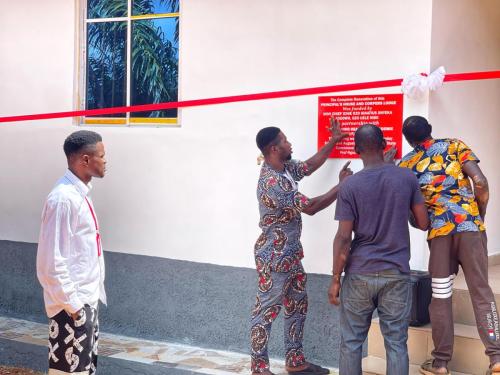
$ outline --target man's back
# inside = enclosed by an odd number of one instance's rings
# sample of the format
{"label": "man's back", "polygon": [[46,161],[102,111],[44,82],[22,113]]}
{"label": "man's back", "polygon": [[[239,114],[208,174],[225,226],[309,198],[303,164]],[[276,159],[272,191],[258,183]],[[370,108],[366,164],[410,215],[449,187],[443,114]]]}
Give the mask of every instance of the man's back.
{"label": "man's back", "polygon": [[432,227],[428,235],[429,240],[441,236],[458,233],[484,231],[485,227],[468,177],[463,171],[462,166],[469,161],[480,162],[477,157],[468,146],[458,139],[430,139],[414,147],[413,151],[404,156],[399,166],[411,170],[417,177],[429,211]]}
{"label": "man's back", "polygon": [[345,270],[349,272],[365,274],[391,269],[396,269],[403,273],[409,273],[409,260],[410,256],[408,222],[411,205],[423,202],[417,179],[411,172],[397,167],[391,164],[386,164],[379,167],[368,169],[364,169],[347,179],[341,187],[338,200],[335,219],[340,221],[344,220],[353,221],[353,228],[355,235]]}

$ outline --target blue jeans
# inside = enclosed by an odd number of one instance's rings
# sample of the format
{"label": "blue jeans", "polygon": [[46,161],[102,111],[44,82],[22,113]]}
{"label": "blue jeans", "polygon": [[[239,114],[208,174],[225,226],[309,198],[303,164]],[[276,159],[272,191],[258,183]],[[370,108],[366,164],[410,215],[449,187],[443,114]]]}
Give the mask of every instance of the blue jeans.
{"label": "blue jeans", "polygon": [[341,329],[340,362],[340,375],[362,375],[362,348],[371,324],[373,311],[377,309],[386,350],[387,370],[386,375],[408,375],[409,367],[409,361],[407,348],[408,328],[411,306],[411,292],[410,277],[393,270],[368,275],[354,274],[346,274],[342,283],[340,295],[341,305],[340,325]]}

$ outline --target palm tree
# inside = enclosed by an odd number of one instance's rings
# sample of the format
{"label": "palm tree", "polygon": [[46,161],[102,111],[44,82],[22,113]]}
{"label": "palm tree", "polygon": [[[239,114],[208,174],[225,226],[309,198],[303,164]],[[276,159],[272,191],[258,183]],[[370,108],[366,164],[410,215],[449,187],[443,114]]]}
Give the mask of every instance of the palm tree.
{"label": "palm tree", "polygon": [[[133,14],[150,14],[154,8],[154,0],[134,0],[133,3]],[[159,5],[165,5],[169,13],[179,13],[180,0],[159,0]],[[176,38],[174,39],[177,44],[179,36],[179,20],[180,19],[176,18],[176,27],[174,37]]]}
{"label": "palm tree", "polygon": [[[179,28],[178,17],[171,21],[175,23],[174,34],[170,39],[165,33],[161,25],[169,19],[150,19],[132,20],[132,26],[131,65],[130,69],[132,86],[130,95],[132,104],[146,104],[177,100],[178,60],[178,47]],[[95,23],[88,23],[88,38],[89,52],[87,64],[88,77],[87,82],[87,108],[101,108],[105,106],[123,105],[123,100],[125,92],[124,80],[125,76],[125,59],[123,54],[126,50],[126,24],[122,21]],[[127,13],[126,1],[120,0],[89,0],[89,17],[111,17],[120,16]],[[133,14],[151,14],[154,10],[154,0],[133,0]],[[135,114],[133,115],[142,117],[176,117],[177,110],[169,110]],[[179,12],[179,0],[156,0],[161,5],[165,5],[171,13]]]}
{"label": "palm tree", "polygon": [[126,24],[123,22],[111,22],[109,23],[88,23],[88,32],[87,83],[87,109],[104,108],[126,105]]}

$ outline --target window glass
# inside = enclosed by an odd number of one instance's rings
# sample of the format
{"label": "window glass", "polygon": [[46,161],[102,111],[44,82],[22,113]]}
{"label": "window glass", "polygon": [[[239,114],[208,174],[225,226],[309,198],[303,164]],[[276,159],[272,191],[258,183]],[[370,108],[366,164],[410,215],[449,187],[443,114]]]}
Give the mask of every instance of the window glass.
{"label": "window glass", "polygon": [[107,18],[122,17],[126,17],[128,13],[127,9],[128,5],[128,0],[88,0],[87,7],[87,19]]}
{"label": "window glass", "polygon": [[[81,106],[87,109],[102,109],[121,106],[152,104],[178,101],[179,19],[179,0],[87,0],[87,7],[85,53],[85,87],[82,91],[82,99]],[[83,122],[89,124],[177,124],[178,109],[116,114],[83,118]]]}
{"label": "window glass", "polygon": [[[89,23],[87,27],[87,39],[88,43],[87,52],[87,85],[86,89],[87,109],[93,109],[113,107],[126,105],[126,22],[103,22],[101,23]],[[121,117],[126,114],[115,115],[109,117]]]}
{"label": "window glass", "polygon": [[179,12],[179,0],[132,0],[132,15],[158,14],[173,13]]}
{"label": "window glass", "polygon": [[[134,20],[132,24],[132,58],[131,81],[131,105],[135,105],[177,101],[178,61],[178,43],[175,37],[177,28],[177,18],[160,18],[158,19]],[[177,109],[163,111],[130,113],[132,117],[177,117]]]}

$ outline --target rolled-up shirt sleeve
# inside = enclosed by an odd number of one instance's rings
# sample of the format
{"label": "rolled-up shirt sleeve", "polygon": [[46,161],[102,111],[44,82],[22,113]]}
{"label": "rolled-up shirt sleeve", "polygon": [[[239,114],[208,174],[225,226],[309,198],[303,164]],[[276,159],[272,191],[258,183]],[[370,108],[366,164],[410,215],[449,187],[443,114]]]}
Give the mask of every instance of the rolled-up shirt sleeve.
{"label": "rolled-up shirt sleeve", "polygon": [[347,186],[345,184],[340,187],[337,199],[335,214],[335,220],[340,221],[355,221],[357,216],[354,202],[351,194]]}
{"label": "rolled-up shirt sleeve", "polygon": [[297,191],[293,196],[293,204],[296,209],[301,212],[308,206],[309,206],[311,201],[308,197],[301,193]]}
{"label": "rolled-up shirt sleeve", "polygon": [[65,202],[54,202],[48,201],[45,206],[42,216],[42,223],[40,233],[37,256],[37,276],[45,292],[49,295],[52,301],[64,307],[67,312],[74,313],[81,309],[84,305],[78,296],[75,284],[72,279],[68,265],[68,260],[71,250],[70,246],[72,233],[71,228],[71,209],[69,203]]}
{"label": "rolled-up shirt sleeve", "polygon": [[299,160],[291,159],[293,160],[288,161],[285,163],[285,167],[289,172],[294,180],[296,181],[300,181],[307,173],[309,169],[307,163]]}
{"label": "rolled-up shirt sleeve", "polygon": [[474,161],[478,163],[481,161],[479,159],[475,154],[464,142],[457,140],[457,147],[456,145],[458,160],[461,165],[463,165],[469,161]]}

